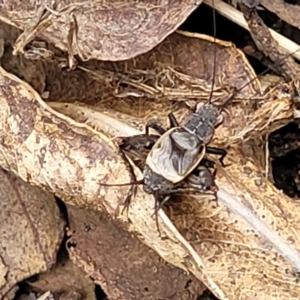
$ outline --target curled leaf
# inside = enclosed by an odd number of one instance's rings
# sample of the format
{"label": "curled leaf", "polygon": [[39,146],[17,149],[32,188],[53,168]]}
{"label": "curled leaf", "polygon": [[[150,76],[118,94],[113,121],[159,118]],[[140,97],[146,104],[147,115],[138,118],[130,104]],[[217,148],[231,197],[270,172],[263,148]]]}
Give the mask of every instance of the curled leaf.
{"label": "curled leaf", "polygon": [[60,213],[53,196],[43,191],[37,187],[33,187],[23,181],[14,175],[10,173],[0,170],[0,186],[1,190],[0,213],[0,299],[16,284],[26,278],[48,270],[51,268],[56,261],[56,255],[63,237],[65,223],[62,219]]}
{"label": "curled leaf", "polygon": [[184,22],[187,17],[203,0],[150,1],[152,0],[134,1],[113,0],[108,2],[98,1],[57,1],[54,6],[51,1],[36,5],[35,1],[20,2],[12,0],[2,5],[0,17],[2,21],[23,29],[24,33],[17,39],[15,46],[15,53],[23,53],[26,45],[36,37],[41,38],[61,49],[68,52],[70,56],[79,55],[82,60],[95,59],[112,61],[129,59],[137,55],[148,51],[154,47]]}

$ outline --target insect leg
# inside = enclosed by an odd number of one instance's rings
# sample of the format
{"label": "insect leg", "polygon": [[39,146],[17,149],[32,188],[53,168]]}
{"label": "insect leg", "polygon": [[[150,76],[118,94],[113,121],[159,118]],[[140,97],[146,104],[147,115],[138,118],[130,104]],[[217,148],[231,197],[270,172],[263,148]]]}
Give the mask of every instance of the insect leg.
{"label": "insect leg", "polygon": [[136,158],[142,160],[146,160],[146,158],[149,152],[160,136],[156,135],[151,135],[141,134],[136,136],[126,137],[122,138],[122,142],[119,146],[124,152],[128,153],[130,157],[135,159]]}
{"label": "insect leg", "polygon": [[200,172],[196,175],[197,174],[192,174],[190,175],[186,178],[188,185],[202,192],[211,189],[214,185],[214,175],[204,166],[198,166],[197,171],[199,171]]}
{"label": "insect leg", "polygon": [[179,127],[179,124],[175,117],[173,113],[170,113],[168,116],[170,123],[170,128],[175,127]]}
{"label": "insect leg", "polygon": [[210,154],[220,155],[220,156],[219,160],[222,166],[225,167],[225,165],[223,161],[227,154],[227,151],[223,149],[215,147],[211,147],[207,146],[206,148],[206,152]]}
{"label": "insect leg", "polygon": [[200,165],[205,167],[208,168],[215,168],[215,162],[209,159],[205,158],[203,158],[200,163]]}
{"label": "insect leg", "polygon": [[151,121],[148,121],[145,127],[145,131],[146,135],[150,135],[149,133],[149,129],[151,128],[153,129],[161,135],[162,135],[167,131],[164,128],[157,124],[153,121],[149,120]]}
{"label": "insect leg", "polygon": [[161,232],[159,227],[158,218],[158,212],[161,208],[170,198],[170,196],[162,196],[157,193],[155,195],[154,193],[155,203],[155,210],[154,214],[155,214],[157,228],[159,233],[159,236],[161,236]]}
{"label": "insect leg", "polygon": [[[134,197],[137,191],[137,185],[135,185],[135,184],[131,186],[129,191],[126,197],[124,203],[123,201],[123,206],[124,206],[121,213],[122,215],[125,209],[128,211],[131,201],[133,195]],[[122,157],[128,166],[129,168],[130,174],[132,175],[134,183],[135,182],[137,181],[136,178],[133,167],[130,163],[126,155],[122,149],[121,150],[120,152]]]}
{"label": "insect leg", "polygon": [[159,236],[161,236],[161,232],[159,227],[158,218],[159,204],[160,202],[158,194],[157,193],[154,195],[155,201],[155,210],[154,214],[155,214],[156,223],[159,234]]}

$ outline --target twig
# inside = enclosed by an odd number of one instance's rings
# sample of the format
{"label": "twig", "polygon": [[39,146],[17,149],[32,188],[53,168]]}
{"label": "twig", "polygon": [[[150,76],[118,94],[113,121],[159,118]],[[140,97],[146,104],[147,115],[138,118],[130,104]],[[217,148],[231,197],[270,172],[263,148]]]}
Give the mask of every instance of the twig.
{"label": "twig", "polygon": [[[239,25],[240,26],[249,31],[249,28],[243,16],[243,14],[233,7],[227,4],[220,0],[214,0],[214,7],[220,14]],[[292,56],[297,59],[300,60],[300,51],[296,50],[300,50],[300,46],[292,41],[271,29],[269,28],[270,31],[274,39],[279,43],[280,47],[281,47],[289,53],[293,53]],[[213,8],[212,1],[213,0],[204,0],[203,2]]]}

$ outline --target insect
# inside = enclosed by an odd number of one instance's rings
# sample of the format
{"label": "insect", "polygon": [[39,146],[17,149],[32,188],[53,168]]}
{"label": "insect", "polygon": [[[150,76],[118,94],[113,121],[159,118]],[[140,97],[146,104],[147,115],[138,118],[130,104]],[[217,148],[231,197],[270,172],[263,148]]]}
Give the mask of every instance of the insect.
{"label": "insect", "polygon": [[[221,124],[223,120],[222,110],[208,102],[205,104],[201,103],[197,105],[195,111],[188,115],[180,125],[172,113],[169,114],[170,128],[166,130],[154,122],[148,122],[145,129],[145,134],[131,137],[123,138],[120,147],[120,150],[137,157],[145,162],[143,169],[143,180],[136,181],[128,195],[124,204],[124,208],[128,207],[130,203],[131,197],[135,192],[136,184],[143,184],[143,188],[146,193],[154,195],[155,201],[155,210],[157,225],[157,211],[168,201],[170,194],[185,191],[197,191],[202,192],[207,191],[215,187],[214,182],[214,178],[215,172],[211,173],[210,168],[214,168],[214,162],[204,157],[206,153],[220,155],[220,161],[222,165],[227,152],[223,149],[207,146],[214,134],[215,128]],[[150,128],[154,129],[159,135],[150,135]],[[140,154],[143,149],[144,153]]]}
{"label": "insect", "polygon": [[[220,161],[222,165],[227,152],[223,149],[207,146],[214,134],[215,128],[221,124],[223,119],[220,109],[213,105],[209,104],[198,104],[196,110],[183,120],[182,125],[180,125],[172,113],[169,114],[170,128],[167,130],[150,121],[146,126],[145,134],[122,139],[120,147],[123,151],[136,155],[145,160],[145,164],[143,168],[143,188],[146,193],[154,195],[155,201],[156,219],[157,217],[157,212],[168,199],[170,194],[185,191],[195,191],[204,192],[214,188],[214,178],[215,172],[211,173],[210,168],[214,168],[214,162],[204,157],[206,153],[220,155]],[[154,136],[149,133],[150,128],[154,129],[161,136]],[[142,156],[138,153],[142,150],[149,149]]]}

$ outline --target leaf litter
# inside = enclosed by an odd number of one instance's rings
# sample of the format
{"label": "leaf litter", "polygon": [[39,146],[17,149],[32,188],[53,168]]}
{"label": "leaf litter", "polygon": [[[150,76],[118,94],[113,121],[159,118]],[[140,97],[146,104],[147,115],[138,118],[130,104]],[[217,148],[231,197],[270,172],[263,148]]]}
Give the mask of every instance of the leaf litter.
{"label": "leaf litter", "polygon": [[[206,284],[216,283],[217,289],[212,291],[222,299],[237,297],[265,297],[270,294],[280,299],[289,299],[290,296],[297,295],[298,286],[291,267],[282,257],[292,261],[297,253],[289,252],[291,243],[299,249],[298,240],[294,233],[299,223],[296,204],[278,192],[269,181],[264,178],[263,170],[251,159],[252,155],[251,143],[258,137],[271,131],[275,115],[279,121],[293,118],[293,109],[291,105],[290,93],[282,93],[283,89],[276,89],[270,98],[260,99],[266,107],[262,111],[260,107],[256,110],[247,103],[243,103],[247,109],[236,110],[236,116],[244,112],[245,119],[254,120],[250,117],[256,113],[257,120],[261,122],[257,127],[257,133],[253,135],[248,124],[248,139],[245,146],[241,141],[244,135],[236,139],[236,146],[229,142],[234,133],[238,135],[245,125],[238,122],[230,124],[216,134],[216,143],[232,145],[231,151],[230,166],[218,174],[217,182],[220,187],[218,206],[207,199],[199,201],[193,196],[182,199],[181,203],[164,208],[184,238],[192,245],[194,251],[182,261],[184,251],[176,252],[169,241],[159,241],[158,237],[147,232],[152,226],[149,216],[151,212],[151,199],[138,195],[129,211],[129,217],[133,224],[127,224],[126,218],[120,217],[120,224],[130,231],[138,232],[144,237],[143,241],[168,261],[190,271]],[[60,136],[65,134],[67,130],[61,130],[60,123],[73,132],[72,138],[78,138],[80,142],[71,144],[69,138],[69,148],[62,142],[58,143],[60,152],[54,157],[58,161],[65,152],[60,150],[75,149],[75,158],[92,149],[81,152],[76,146],[82,141],[76,134],[89,137],[93,135],[102,137],[96,139],[96,143],[106,145],[112,154],[117,149],[109,139],[111,135],[108,124],[112,127],[112,122],[108,122],[103,113],[95,112],[91,109],[101,109],[101,104],[86,106],[73,106],[72,119],[78,117],[77,122],[51,110],[29,86],[2,70],[3,84],[14,86],[17,93],[12,89],[9,91],[21,102],[29,106],[43,122],[50,120],[48,125],[41,128],[30,125],[34,136],[40,134],[45,141],[53,137],[56,144]],[[76,190],[76,186],[60,179],[60,174],[57,170],[44,181],[37,173],[33,178],[28,178],[31,183],[48,188],[68,203],[81,207],[96,209],[104,208],[109,214],[116,213],[115,209],[122,202],[113,195],[109,198],[114,199],[100,205],[89,191],[85,194],[80,190]],[[11,156],[3,155],[6,159],[2,164],[27,180],[26,175],[31,174],[32,170],[28,168],[22,169]],[[164,95],[156,98],[143,95],[135,98],[149,103],[149,114],[157,111],[157,102],[163,102]],[[7,153],[17,151],[22,142],[19,136],[22,130],[8,132],[18,143],[12,148],[1,150]],[[91,168],[86,162],[80,172],[67,174],[74,177],[74,182],[82,182],[81,173],[91,172]],[[279,93],[278,106],[282,103],[286,110],[274,113],[275,109],[270,103],[273,99],[275,92]],[[120,93],[102,92],[108,95],[112,105],[121,99]],[[189,111],[184,103],[174,104],[168,98],[164,107],[178,105],[181,111]],[[108,182],[125,182],[131,178],[128,173],[127,178],[109,178]],[[111,129],[124,134],[130,134],[128,127],[120,127]],[[193,77],[181,69],[180,80]],[[197,256],[203,260],[205,267],[201,274],[198,262]],[[22,115],[28,114],[26,110],[20,112],[16,111],[17,121],[21,120]],[[269,108],[271,112],[265,123],[259,116],[268,112]],[[102,116],[94,128],[91,116]],[[130,124],[139,124],[139,119],[136,114]],[[83,122],[80,109],[89,116]],[[252,294],[246,287],[250,283],[256,294]],[[23,107],[14,105],[12,101],[5,98],[10,107]],[[157,118],[165,121],[161,108]],[[101,163],[102,171],[109,176],[111,169],[104,170]],[[269,226],[261,231],[262,221]],[[250,218],[253,210],[259,218]],[[272,240],[276,231],[278,244]],[[60,109],[72,107],[62,103]],[[98,127],[102,120],[107,127]],[[118,188],[120,196],[126,189]],[[20,160],[27,162],[24,155]],[[104,132],[108,138],[97,132]],[[245,59],[244,64],[251,69]],[[56,107],[59,111],[59,103],[55,103]],[[190,92],[192,101],[195,96]],[[25,94],[31,101],[24,99]],[[286,248],[284,254],[279,251]],[[196,83],[189,78],[192,85]],[[80,126],[86,122],[90,125]],[[146,220],[144,213],[149,214]],[[190,39],[198,39],[195,35]],[[56,135],[48,134],[56,131]],[[34,147],[34,139],[30,146]],[[223,92],[228,94],[228,88]],[[123,173],[126,167],[121,167]],[[121,108],[117,113],[122,114]],[[264,237],[258,236],[257,231]],[[130,109],[126,113],[130,116]],[[111,193],[116,193],[113,188]],[[141,213],[141,208],[146,211]],[[200,83],[196,76],[196,82]],[[289,241],[290,245],[283,241]],[[238,103],[235,108],[242,104]],[[174,35],[185,35],[180,33]]]}
{"label": "leaf litter", "polygon": [[[177,29],[193,10],[195,10],[202,0],[177,0],[171,1],[159,0],[155,1],[149,0],[124,2],[119,0],[107,1],[76,1],[72,3],[68,1],[59,1],[55,4],[52,0],[37,4],[33,0],[22,3],[13,0],[2,5],[0,17],[1,21],[22,29],[24,33],[19,36],[14,46],[14,54],[24,53],[26,45],[36,37],[43,39],[64,51],[69,52],[70,56],[77,55],[83,60],[95,59],[116,61],[128,59],[151,50],[168,35]],[[91,34],[91,24],[99,24],[93,27],[93,34]]]}
{"label": "leaf litter", "polygon": [[27,284],[34,288],[34,292],[39,292],[43,294],[49,290],[56,298],[58,295],[60,300],[75,299],[85,299],[96,300],[95,289],[94,283],[92,279],[86,276],[85,272],[79,268],[69,259],[65,249],[60,252],[55,266],[49,271],[39,275],[34,281],[27,281]]}
{"label": "leaf litter", "polygon": [[40,188],[31,186],[26,183],[14,175],[1,169],[0,174],[1,178],[0,183],[1,191],[0,212],[1,216],[0,237],[0,294],[1,299],[6,294],[19,282],[29,277],[49,270],[56,263],[56,255],[61,244],[64,233],[65,222],[60,213],[55,201],[54,196],[41,190]]}
{"label": "leaf litter", "polygon": [[[129,299],[133,298],[144,299],[167,299],[173,297],[176,299],[195,299],[202,294],[205,288],[203,284],[196,279],[192,274],[187,274],[178,268],[166,263],[151,249],[147,247],[142,243],[133,235],[122,227],[119,221],[114,221],[109,215],[96,211],[83,209],[73,206],[68,206],[69,218],[70,226],[69,230],[70,238],[67,243],[67,247],[72,261],[83,269],[103,288],[107,295],[110,295],[110,299]],[[168,282],[168,284],[158,285],[158,282]],[[90,256],[93,260],[89,261]]]}

